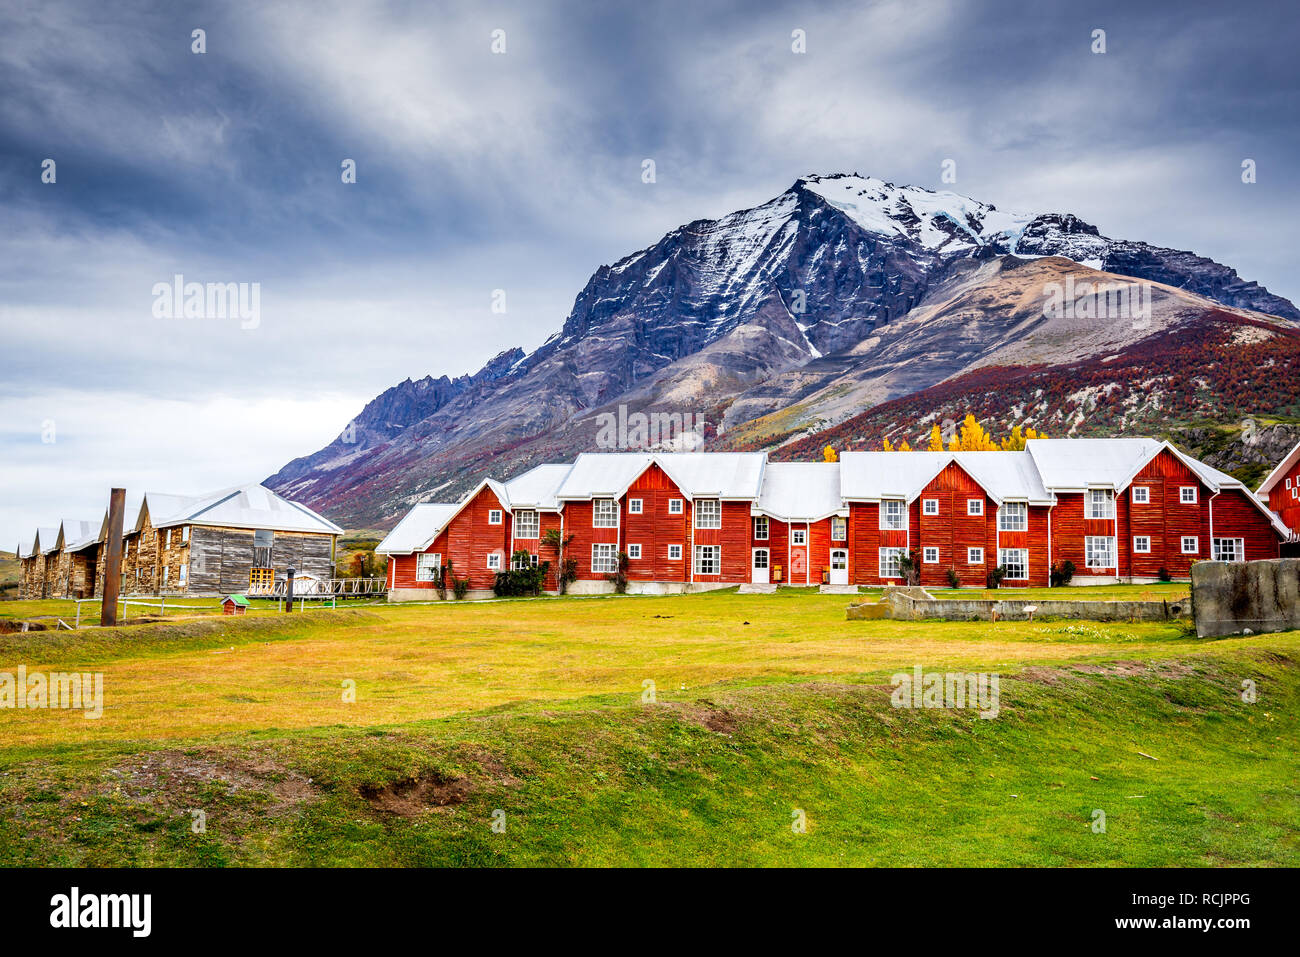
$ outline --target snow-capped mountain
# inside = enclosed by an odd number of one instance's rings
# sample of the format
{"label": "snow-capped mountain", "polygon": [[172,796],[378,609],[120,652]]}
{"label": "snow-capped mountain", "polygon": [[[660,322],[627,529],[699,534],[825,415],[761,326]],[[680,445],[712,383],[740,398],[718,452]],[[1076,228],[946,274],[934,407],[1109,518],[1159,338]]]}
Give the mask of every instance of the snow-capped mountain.
{"label": "snow-capped mountain", "polygon": [[[1213,260],[1140,242],[1108,239],[1072,214],[1014,213],[950,192],[938,192],[856,175],[806,176],[769,202],[719,218],[683,224],[649,247],[595,270],[559,331],[531,354],[508,349],[474,375],[403,383],[372,401],[340,439],[313,455],[293,461],[268,481],[273,488],[331,512],[348,524],[385,525],[411,502],[458,493],[490,459],[495,473],[594,447],[593,413],[624,401],[635,407],[703,411],[733,427],[827,385],[826,370],[866,365],[883,330],[912,313],[930,295],[998,257],[1063,257],[1087,268],[1157,282],[1222,305],[1300,321],[1296,306]],[[912,352],[925,349],[923,333],[908,337]],[[838,408],[839,418],[858,410]],[[934,384],[921,378],[916,390]]]}

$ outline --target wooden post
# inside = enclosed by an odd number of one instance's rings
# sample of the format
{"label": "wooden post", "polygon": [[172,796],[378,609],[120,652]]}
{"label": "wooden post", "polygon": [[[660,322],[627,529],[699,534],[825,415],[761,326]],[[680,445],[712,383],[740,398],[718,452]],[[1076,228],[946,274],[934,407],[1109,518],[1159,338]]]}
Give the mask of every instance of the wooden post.
{"label": "wooden post", "polygon": [[293,590],[295,570],[292,566],[287,569],[286,584],[286,593],[285,610],[287,614],[293,612]]}
{"label": "wooden post", "polygon": [[101,606],[101,625],[111,627],[117,624],[117,608],[121,579],[121,563],[123,543],[122,539],[125,502],[125,490],[121,488],[112,488],[110,495],[106,548],[105,576]]}

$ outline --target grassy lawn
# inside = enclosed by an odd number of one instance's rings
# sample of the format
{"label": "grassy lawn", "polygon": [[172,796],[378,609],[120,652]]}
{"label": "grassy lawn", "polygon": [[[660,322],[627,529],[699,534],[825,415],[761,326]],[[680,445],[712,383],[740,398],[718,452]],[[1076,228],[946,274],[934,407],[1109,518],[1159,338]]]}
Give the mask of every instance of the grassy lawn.
{"label": "grassy lawn", "polygon": [[[1300,864],[1297,734],[1300,729],[1300,633],[1199,641],[1178,624],[847,622],[846,597],[790,590],[761,597],[726,593],[658,598],[597,598],[361,608],[301,615],[199,620],[108,629],[0,635],[0,671],[102,671],[105,716],[93,721],[67,711],[0,710],[0,863],[116,864],[1287,864]],[[889,675],[914,667],[1000,673],[1002,713],[989,721],[968,710],[891,708]],[[1243,679],[1257,683],[1259,701],[1241,701]],[[1106,812],[1106,833],[1092,833],[1093,810]],[[806,834],[790,830],[796,808],[807,816]],[[204,834],[190,828],[195,809],[207,816]],[[356,702],[344,702],[344,682],[355,682]],[[499,809],[505,833],[490,828]]]}

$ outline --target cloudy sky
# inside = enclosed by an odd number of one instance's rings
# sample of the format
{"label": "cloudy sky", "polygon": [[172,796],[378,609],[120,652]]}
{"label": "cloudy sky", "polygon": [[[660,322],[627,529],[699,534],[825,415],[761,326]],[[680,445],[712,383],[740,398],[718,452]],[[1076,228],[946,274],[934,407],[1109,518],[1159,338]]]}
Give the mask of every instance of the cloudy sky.
{"label": "cloudy sky", "polygon": [[[937,188],[944,159],[956,161],[956,191],[1015,210],[1076,212],[1108,234],[1197,251],[1299,301],[1300,177],[1296,4],[1212,3],[887,2],[447,3],[265,0],[207,3],[5,0],[0,12],[0,549],[61,518],[101,515],[109,485],[192,493],[260,478],[333,438],[369,398],[403,378],[471,372],[504,347],[535,347],[559,327],[586,277],[682,223],[765,202],[805,173],[848,171]],[[185,281],[259,284],[258,320],[155,316],[155,284]],[[1242,160],[1256,160],[1258,182],[1241,183]],[[656,161],[656,183],[641,181],[644,159]],[[792,31],[805,31],[806,54],[792,51]],[[1095,29],[1105,30],[1106,53],[1092,53]],[[356,162],[356,183],[341,181],[346,159]],[[491,311],[496,289],[505,292],[506,313]],[[200,28],[207,52],[192,51]]]}

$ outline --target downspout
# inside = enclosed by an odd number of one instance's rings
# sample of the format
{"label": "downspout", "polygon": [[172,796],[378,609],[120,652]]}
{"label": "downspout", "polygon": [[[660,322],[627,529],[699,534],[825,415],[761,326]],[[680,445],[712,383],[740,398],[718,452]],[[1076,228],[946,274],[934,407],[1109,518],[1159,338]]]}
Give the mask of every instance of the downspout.
{"label": "downspout", "polygon": [[1053,562],[1052,537],[1052,515],[1055,505],[1055,496],[1053,496],[1053,503],[1048,507],[1047,522],[1048,572],[1048,587],[1052,588],[1051,570]]}
{"label": "downspout", "polygon": [[1208,512],[1209,520],[1209,531],[1210,559],[1213,560],[1214,521],[1213,514],[1213,506],[1214,500],[1220,494],[1220,490],[1216,490],[1209,500]]}

